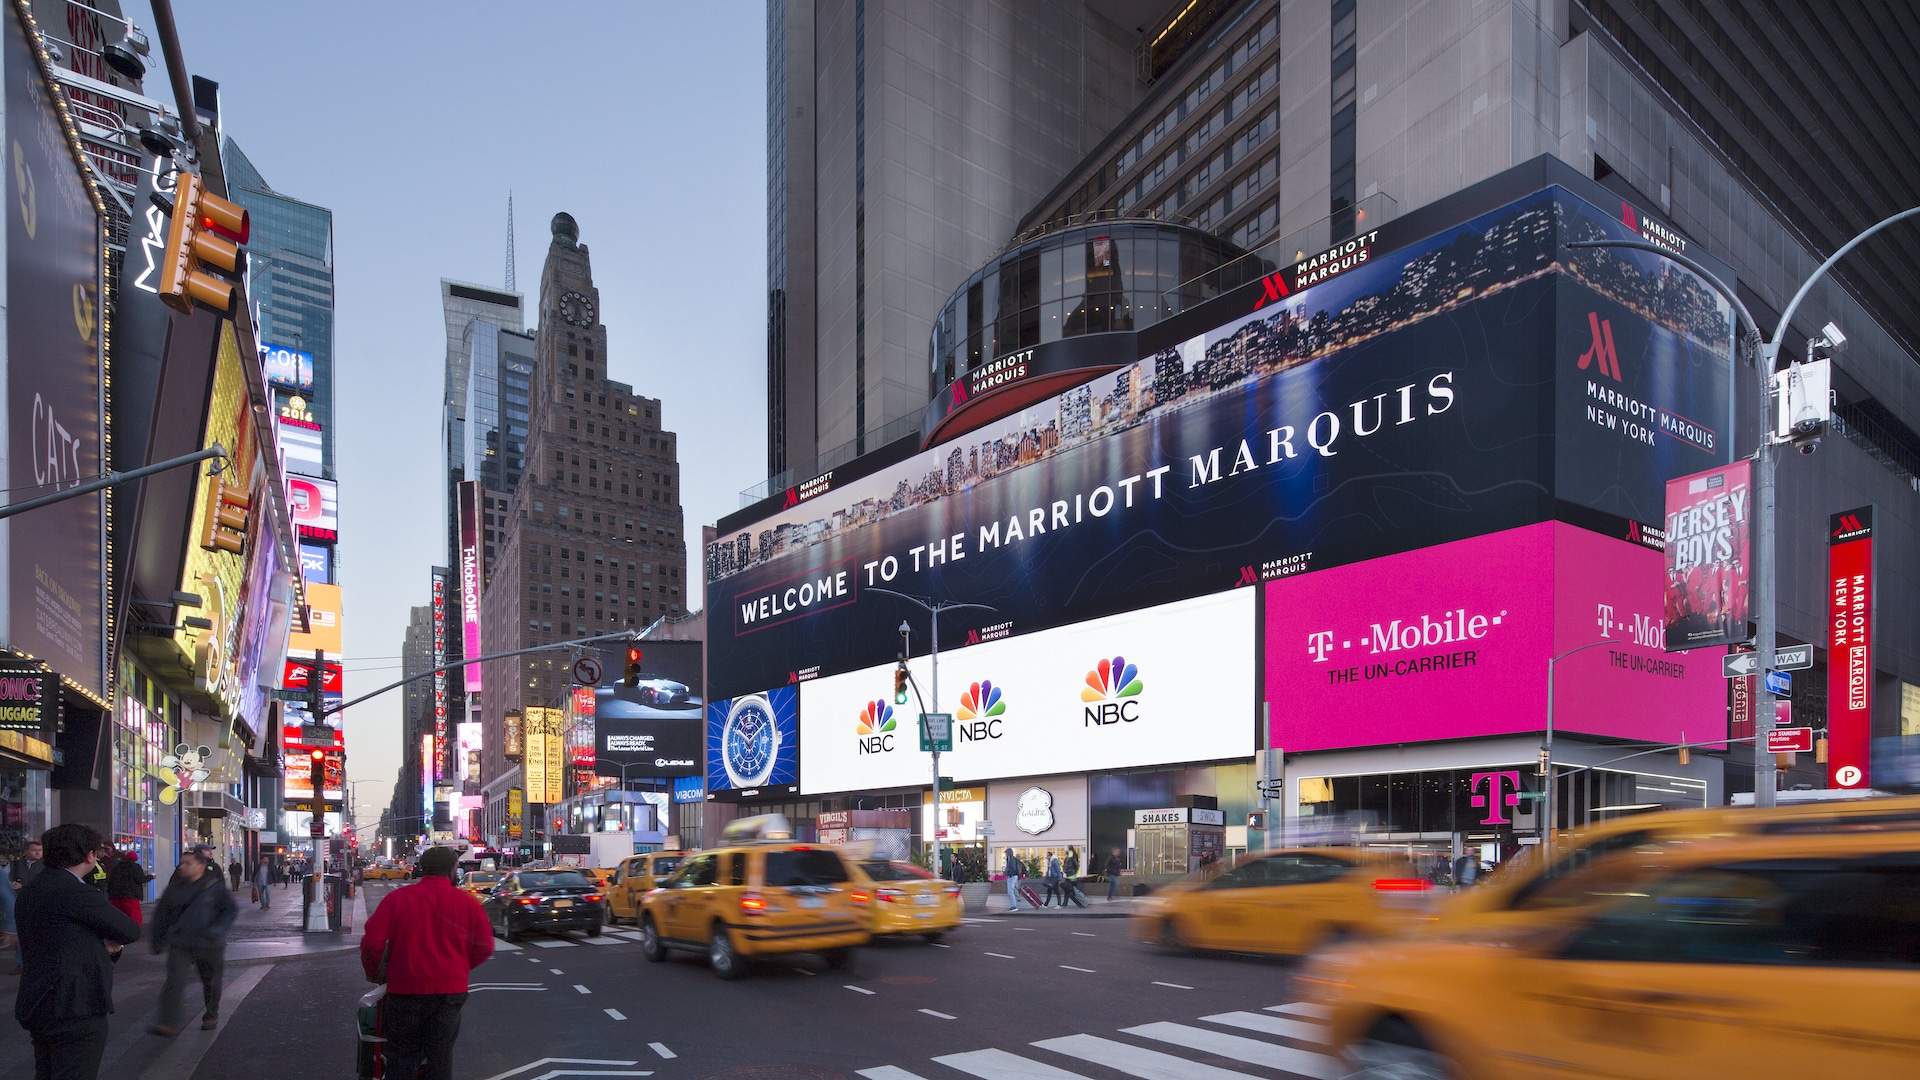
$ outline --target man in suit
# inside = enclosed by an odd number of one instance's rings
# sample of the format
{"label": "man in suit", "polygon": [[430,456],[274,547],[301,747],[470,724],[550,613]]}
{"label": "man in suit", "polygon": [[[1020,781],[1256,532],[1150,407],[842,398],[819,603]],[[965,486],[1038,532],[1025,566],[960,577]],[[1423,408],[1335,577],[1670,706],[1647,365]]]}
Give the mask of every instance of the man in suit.
{"label": "man in suit", "polygon": [[35,1080],[93,1080],[97,1077],[108,1038],[108,1016],[112,1011],[112,967],[124,945],[140,939],[141,929],[87,881],[95,868],[95,853],[105,845],[98,833],[83,824],[71,823],[54,827],[43,834],[44,870],[19,892],[15,920],[21,937],[22,971],[15,1008],[16,1019],[30,1034],[35,1060]]}

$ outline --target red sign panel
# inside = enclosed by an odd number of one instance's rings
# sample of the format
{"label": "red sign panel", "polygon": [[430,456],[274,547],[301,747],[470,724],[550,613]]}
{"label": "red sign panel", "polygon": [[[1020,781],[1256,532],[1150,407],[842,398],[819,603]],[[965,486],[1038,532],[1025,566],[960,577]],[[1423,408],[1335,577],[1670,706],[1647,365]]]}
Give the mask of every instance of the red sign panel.
{"label": "red sign panel", "polygon": [[1664,646],[1668,652],[1735,643],[1748,640],[1751,501],[1750,462],[1742,460],[1669,481],[1666,486],[1665,513],[1666,584]]}
{"label": "red sign panel", "polygon": [[1767,738],[1767,751],[1771,753],[1804,752],[1809,753],[1814,749],[1813,731],[1811,727],[1792,727],[1769,730]]}
{"label": "red sign panel", "polygon": [[1868,787],[1874,664],[1872,654],[1873,581],[1872,506],[1831,515],[1829,535],[1828,695],[1829,783],[1831,788],[1862,789]]}
{"label": "red sign panel", "polygon": [[576,746],[570,747],[571,764],[576,768],[593,769],[596,763],[596,747],[590,746]]}
{"label": "red sign panel", "polygon": [[[286,689],[295,690],[307,689],[312,660],[290,659],[285,661],[283,685]],[[343,682],[342,668],[335,664],[329,663],[324,665],[322,691],[329,694],[338,694],[342,692]]]}

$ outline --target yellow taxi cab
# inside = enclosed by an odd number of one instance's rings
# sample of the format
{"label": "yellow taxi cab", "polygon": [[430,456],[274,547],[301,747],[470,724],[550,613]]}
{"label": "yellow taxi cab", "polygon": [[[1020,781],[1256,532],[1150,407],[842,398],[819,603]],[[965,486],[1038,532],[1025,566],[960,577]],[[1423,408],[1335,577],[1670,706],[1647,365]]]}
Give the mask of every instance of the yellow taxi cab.
{"label": "yellow taxi cab", "polygon": [[715,975],[728,980],[743,976],[752,958],[803,951],[821,954],[831,969],[845,968],[851,961],[852,948],[870,941],[867,909],[872,901],[847,861],[834,847],[793,842],[793,831],[782,814],[736,820],[725,827],[722,848],[689,855],[673,875],[640,899],[641,948],[648,961],[662,961],[670,948],[704,952]]}
{"label": "yellow taxi cab", "polygon": [[407,869],[404,865],[394,862],[382,861],[366,869],[362,876],[362,880],[404,880],[407,876]]}
{"label": "yellow taxi cab", "polygon": [[[1445,932],[1472,926],[1521,925],[1541,919],[1550,905],[1540,894],[1557,881],[1608,855],[1630,850],[1642,851],[1742,836],[1920,830],[1920,797],[1902,797],[1802,803],[1764,809],[1729,807],[1665,811],[1640,814],[1596,824],[1556,840],[1548,859],[1540,859],[1532,848],[1479,885],[1463,890],[1441,903],[1429,928]],[[1562,894],[1551,900],[1551,906],[1563,906],[1570,898]]]}
{"label": "yellow taxi cab", "polygon": [[933,877],[930,872],[912,863],[870,858],[856,863],[859,879],[870,897],[868,927],[874,935],[920,935],[930,942],[938,943],[945,933],[958,928],[963,918],[959,884]]}
{"label": "yellow taxi cab", "polygon": [[1425,917],[1432,887],[1403,856],[1366,849],[1325,847],[1258,852],[1186,876],[1137,901],[1130,922],[1134,938],[1174,949],[1224,950],[1285,955],[1305,954],[1326,941],[1391,932],[1404,922]]}
{"label": "yellow taxi cab", "polygon": [[609,922],[638,921],[640,898],[678,870],[686,855],[684,851],[661,851],[633,855],[623,860],[613,871],[607,890]]}
{"label": "yellow taxi cab", "polygon": [[458,887],[479,899],[484,900],[506,877],[505,872],[488,870],[475,870],[467,872]]}
{"label": "yellow taxi cab", "polygon": [[1548,892],[1587,892],[1596,902],[1568,907],[1528,926],[1488,926],[1427,938],[1350,945],[1317,957],[1296,982],[1326,1015],[1328,1039],[1351,1076],[1472,1080],[1551,1076],[1693,1080],[1705,1076],[1857,1077],[1911,1075],[1920,1055],[1920,832],[1790,833],[1704,842],[1652,853],[1622,852],[1552,886]]}

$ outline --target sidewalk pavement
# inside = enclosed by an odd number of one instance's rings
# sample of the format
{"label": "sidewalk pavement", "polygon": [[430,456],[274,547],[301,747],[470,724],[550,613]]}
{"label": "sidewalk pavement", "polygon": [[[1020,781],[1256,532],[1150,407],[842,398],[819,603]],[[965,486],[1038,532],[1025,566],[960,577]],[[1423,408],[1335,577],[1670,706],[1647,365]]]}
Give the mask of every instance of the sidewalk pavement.
{"label": "sidewalk pavement", "polygon": [[281,962],[357,951],[366,918],[366,890],[362,885],[347,902],[341,930],[328,932],[306,932],[302,925],[302,885],[274,886],[271,890],[271,907],[265,909],[250,901],[251,886],[244,884],[234,896],[240,912],[229,936],[226,956],[228,966]]}
{"label": "sidewalk pavement", "polygon": [[1110,901],[1105,898],[1104,891],[1086,891],[1088,906],[1084,909],[1069,905],[1064,907],[1053,906],[1034,909],[1023,900],[1016,909],[1010,908],[1004,883],[997,883],[997,889],[989,895],[984,911],[968,912],[975,915],[1036,917],[1041,918],[1123,918],[1133,913],[1138,897],[1122,896]]}

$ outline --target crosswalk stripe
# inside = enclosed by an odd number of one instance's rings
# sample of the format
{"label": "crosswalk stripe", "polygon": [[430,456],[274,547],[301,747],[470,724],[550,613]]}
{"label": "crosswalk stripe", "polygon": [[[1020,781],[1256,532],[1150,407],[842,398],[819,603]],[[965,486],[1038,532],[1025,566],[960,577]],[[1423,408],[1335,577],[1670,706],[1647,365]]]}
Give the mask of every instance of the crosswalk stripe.
{"label": "crosswalk stripe", "polygon": [[1032,1045],[1081,1060],[1094,1061],[1108,1068],[1147,1080],[1254,1080],[1252,1075],[1196,1062],[1172,1055],[1086,1034],[1078,1034],[1033,1043]]}
{"label": "crosswalk stripe", "polygon": [[924,1080],[917,1075],[895,1066],[888,1065],[869,1069],[858,1070],[856,1074],[869,1080]]}
{"label": "crosswalk stripe", "polygon": [[1331,1010],[1326,1006],[1305,1002],[1293,1002],[1281,1005],[1267,1007],[1265,1011],[1306,1016],[1324,1020],[1330,1016]]}
{"label": "crosswalk stripe", "polygon": [[1169,1022],[1159,1022],[1125,1029],[1124,1033],[1180,1046],[1252,1064],[1324,1080],[1332,1080],[1338,1073],[1335,1060],[1325,1055],[1235,1035]]}
{"label": "crosswalk stripe", "polygon": [[583,939],[584,943],[590,945],[601,946],[625,944],[631,943],[623,939],[606,936],[594,937],[590,936]]}
{"label": "crosswalk stripe", "polygon": [[499,940],[495,940],[495,952],[518,952],[522,951],[522,946],[512,943]]}
{"label": "crosswalk stripe", "polygon": [[530,942],[534,945],[544,948],[554,948],[577,947],[577,943],[570,940],[542,939],[537,939]]}
{"label": "crosswalk stripe", "polygon": [[1240,1011],[1201,1017],[1204,1021],[1288,1038],[1325,1044],[1329,1040],[1325,1024],[1257,1013]]}
{"label": "crosswalk stripe", "polygon": [[933,1061],[984,1080],[1087,1080],[1083,1076],[998,1049],[984,1049],[958,1054],[935,1057]]}

